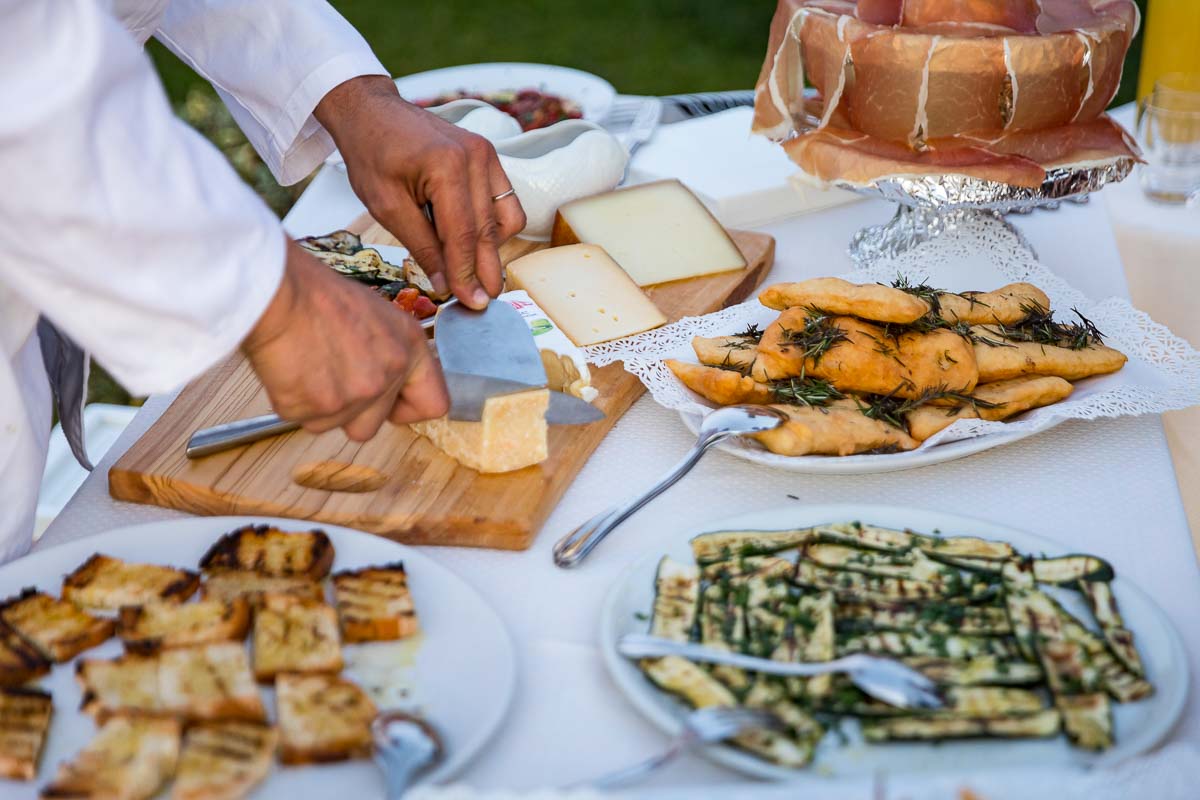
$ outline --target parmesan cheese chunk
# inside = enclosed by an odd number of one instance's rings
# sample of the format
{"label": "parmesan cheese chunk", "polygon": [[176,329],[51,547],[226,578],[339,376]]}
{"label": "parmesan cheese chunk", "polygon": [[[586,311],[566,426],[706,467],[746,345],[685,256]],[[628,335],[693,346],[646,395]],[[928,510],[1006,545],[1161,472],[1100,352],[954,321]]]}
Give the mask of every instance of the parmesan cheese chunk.
{"label": "parmesan cheese chunk", "polygon": [[552,236],[553,246],[580,242],[600,245],[640,287],[745,268],[745,259],[726,231],[695,195],[677,180],[665,180],[630,187],[577,200],[559,208]]}
{"label": "parmesan cheese chunk", "polygon": [[439,448],[464,465],[480,472],[493,473],[513,471],[544,461],[548,455],[548,430],[544,415],[549,405],[549,392],[546,388],[490,398],[485,401],[481,422],[452,421],[446,417],[410,424],[413,430],[429,439]]}
{"label": "parmesan cheese chunk", "polygon": [[508,265],[508,278],[514,288],[524,290],[540,306],[575,345],[586,346],[639,333],[665,324],[667,319],[621,267],[600,246],[581,244],[538,251],[515,260]]}

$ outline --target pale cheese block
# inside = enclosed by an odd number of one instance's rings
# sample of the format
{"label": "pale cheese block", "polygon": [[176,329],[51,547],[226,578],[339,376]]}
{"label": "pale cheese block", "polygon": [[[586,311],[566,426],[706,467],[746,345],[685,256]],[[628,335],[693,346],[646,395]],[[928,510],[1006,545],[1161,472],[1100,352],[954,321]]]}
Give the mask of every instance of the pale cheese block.
{"label": "pale cheese block", "polygon": [[719,222],[695,195],[677,180],[664,180],[625,188],[571,202],[559,208],[552,236],[552,246],[582,242],[601,246],[640,287],[746,268],[745,258]]}
{"label": "pale cheese block", "polygon": [[547,385],[549,389],[573,395],[591,403],[598,396],[598,392],[591,384],[591,377],[583,352],[555,324],[546,312],[539,307],[525,291],[515,290],[501,294],[497,299],[513,307],[527,323],[538,347],[547,376]]}
{"label": "pale cheese block", "polygon": [[632,335],[661,326],[669,321],[622,268],[598,245],[578,244],[537,251],[515,260],[507,266],[509,282],[515,289],[524,290],[540,306],[575,345],[582,347]]}
{"label": "pale cheese block", "polygon": [[411,424],[411,428],[462,464],[483,473],[508,472],[543,462],[548,456],[548,430],[545,415],[549,402],[549,389],[538,389],[486,399],[480,422],[454,421],[445,417]]}

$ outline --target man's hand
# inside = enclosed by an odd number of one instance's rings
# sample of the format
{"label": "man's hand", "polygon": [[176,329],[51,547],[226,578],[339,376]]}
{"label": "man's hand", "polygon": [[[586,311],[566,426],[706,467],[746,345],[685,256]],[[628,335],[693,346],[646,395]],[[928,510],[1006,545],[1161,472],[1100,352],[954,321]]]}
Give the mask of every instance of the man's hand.
{"label": "man's hand", "polygon": [[[492,200],[512,188],[489,141],[463,130],[403,100],[391,80],[383,76],[364,76],[345,82],[325,95],[314,114],[332,136],[346,162],[350,183],[373,217],[404,243],[440,291],[449,288],[466,305],[481,309],[502,290],[502,272],[497,247],[524,228],[527,219],[515,195]],[[434,223],[424,215],[424,204],[432,206]]]}
{"label": "man's hand", "polygon": [[445,415],[450,404],[440,368],[429,350],[423,330],[414,317],[396,308],[361,285],[337,275],[289,241],[285,276],[272,302],[241,346],[268,392],[274,410],[285,419],[299,421],[308,431],[321,432],[342,426],[350,440],[365,441],[373,437],[386,419],[398,424]]}

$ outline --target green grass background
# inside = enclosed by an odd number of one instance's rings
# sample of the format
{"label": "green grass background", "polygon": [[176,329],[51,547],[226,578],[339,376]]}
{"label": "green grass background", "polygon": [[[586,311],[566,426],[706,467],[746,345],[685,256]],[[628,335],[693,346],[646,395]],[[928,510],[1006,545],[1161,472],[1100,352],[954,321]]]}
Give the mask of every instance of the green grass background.
{"label": "green grass background", "polygon": [[[775,7],[774,0],[537,0],[485,2],[478,0],[334,0],[332,4],[363,34],[391,74],[400,75],[459,64],[492,61],[531,61],[569,66],[600,74],[625,94],[658,94],[752,88],[765,51],[768,26]],[[241,175],[282,216],[304,187],[278,187],[205,82],[154,41],[148,47],[170,97],[183,116],[220,147]],[[91,400],[130,402],[129,396],[100,369],[93,371]],[[1139,39],[1131,49],[1117,105],[1133,99],[1140,53]],[[1147,0],[1138,0],[1144,11]]]}

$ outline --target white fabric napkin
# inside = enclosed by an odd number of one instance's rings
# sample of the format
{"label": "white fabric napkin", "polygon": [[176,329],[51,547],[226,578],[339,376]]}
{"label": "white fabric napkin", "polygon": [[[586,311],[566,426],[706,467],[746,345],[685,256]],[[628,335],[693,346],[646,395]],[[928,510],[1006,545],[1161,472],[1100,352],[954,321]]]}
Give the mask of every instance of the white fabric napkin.
{"label": "white fabric napkin", "polygon": [[858,200],[858,195],[838,189],[821,189],[788,179],[798,171],[779,145],[750,133],[753,109],[740,107],[715,114],[657,127],[652,139],[636,151],[630,167],[629,183],[636,183],[685,176],[688,187],[699,196],[724,226],[734,228],[755,227],[788,217]]}

